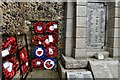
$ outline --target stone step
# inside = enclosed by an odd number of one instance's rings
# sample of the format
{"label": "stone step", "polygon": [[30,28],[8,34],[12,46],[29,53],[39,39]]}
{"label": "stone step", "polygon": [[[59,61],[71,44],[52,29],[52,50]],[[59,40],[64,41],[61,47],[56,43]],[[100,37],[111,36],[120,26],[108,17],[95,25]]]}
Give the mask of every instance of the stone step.
{"label": "stone step", "polygon": [[82,58],[79,60],[77,60],[72,57],[66,57],[63,55],[62,54],[62,59],[64,68],[67,69],[76,69],[76,68],[78,69],[82,69],[87,68],[88,62],[86,58]]}
{"label": "stone step", "polygon": [[66,69],[63,67],[61,62],[59,60],[58,63],[58,71],[60,74],[60,78],[63,80],[65,79],[66,80],[67,76],[67,72],[74,72],[72,71],[79,72],[84,72],[89,70],[85,69]]}
{"label": "stone step", "polygon": [[[117,78],[118,76],[118,68],[119,70],[118,65],[118,58],[105,58],[104,60],[100,60],[93,58],[86,58],[87,63],[87,67],[84,69],[79,68],[79,69],[74,67],[77,65],[80,65],[78,64],[74,65],[76,64],[72,63],[72,67],[69,66],[73,59],[74,61],[74,58],[70,57],[65,57],[63,54],[62,57],[64,60],[60,62],[59,60],[58,65],[58,70],[60,74],[60,77],[66,79],[67,75],[67,72],[72,72],[76,71],[77,72],[90,71],[94,77],[95,79],[96,80],[98,78]],[[69,64],[67,64],[65,62],[67,60],[68,63],[69,61]],[[79,59],[75,61],[79,61],[82,59]],[[66,64],[63,65],[62,65],[64,63]],[[68,68],[63,68],[66,67]]]}
{"label": "stone step", "polygon": [[75,68],[79,69],[83,69],[88,67],[88,62],[91,61],[110,61],[115,59],[113,58],[112,58],[105,56],[106,57],[102,60],[101,60],[94,58],[79,58],[75,59],[72,57],[67,57],[63,55],[62,56],[62,64],[65,69],[77,69]]}
{"label": "stone step", "polygon": [[109,52],[104,50],[87,50],[87,57],[94,57],[96,53],[97,54],[101,54],[105,56],[103,57],[109,57]]}

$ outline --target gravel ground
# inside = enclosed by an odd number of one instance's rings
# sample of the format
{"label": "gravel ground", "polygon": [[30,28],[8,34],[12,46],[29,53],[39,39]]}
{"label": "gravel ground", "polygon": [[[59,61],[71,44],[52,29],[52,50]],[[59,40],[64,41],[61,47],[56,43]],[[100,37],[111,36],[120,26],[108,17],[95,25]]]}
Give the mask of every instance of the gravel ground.
{"label": "gravel ground", "polygon": [[34,71],[30,72],[29,73],[26,80],[29,80],[33,78],[37,78],[34,80],[42,78],[42,80],[45,79],[46,80],[50,79],[48,80],[60,80],[60,79],[59,75],[57,71],[49,70],[32,70]]}

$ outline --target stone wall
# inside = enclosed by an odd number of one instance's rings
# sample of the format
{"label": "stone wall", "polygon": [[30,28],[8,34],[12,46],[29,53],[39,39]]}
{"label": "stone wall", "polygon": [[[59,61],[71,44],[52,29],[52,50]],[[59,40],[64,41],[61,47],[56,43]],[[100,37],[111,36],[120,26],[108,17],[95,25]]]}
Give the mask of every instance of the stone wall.
{"label": "stone wall", "polygon": [[[30,34],[31,35],[30,27],[33,27],[33,24],[32,26],[31,21],[57,21],[58,23],[58,38],[59,36],[58,41],[59,39],[58,44],[58,48],[60,52],[58,53],[62,53],[64,52],[63,50],[64,46],[63,48],[64,38],[64,3],[62,2],[56,3],[58,2],[0,2],[0,9],[1,7],[0,12],[2,9],[3,15],[2,32],[2,34],[6,33],[11,34],[9,33],[14,34],[26,33],[27,35],[28,43],[30,43],[31,38]],[[23,38],[21,37],[19,41],[24,41],[22,40]],[[19,43],[17,44],[21,44],[23,43]]]}

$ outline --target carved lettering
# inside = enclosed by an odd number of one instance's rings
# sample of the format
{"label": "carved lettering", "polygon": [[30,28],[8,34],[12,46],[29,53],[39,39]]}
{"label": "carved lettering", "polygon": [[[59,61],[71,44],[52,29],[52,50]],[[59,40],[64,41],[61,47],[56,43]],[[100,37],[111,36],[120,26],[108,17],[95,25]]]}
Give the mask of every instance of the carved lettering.
{"label": "carved lettering", "polygon": [[106,9],[103,3],[88,3],[87,8],[87,46],[89,47],[102,48],[104,46],[105,34],[105,15]]}

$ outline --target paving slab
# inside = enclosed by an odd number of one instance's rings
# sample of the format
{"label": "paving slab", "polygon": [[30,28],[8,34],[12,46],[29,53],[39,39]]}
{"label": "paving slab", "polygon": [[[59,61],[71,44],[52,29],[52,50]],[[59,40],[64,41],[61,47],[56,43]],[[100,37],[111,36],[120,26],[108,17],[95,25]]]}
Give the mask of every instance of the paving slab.
{"label": "paving slab", "polygon": [[118,61],[88,61],[90,62],[90,66],[95,79],[96,80],[98,80],[100,78],[104,78],[111,79],[115,78],[116,80],[118,77]]}

